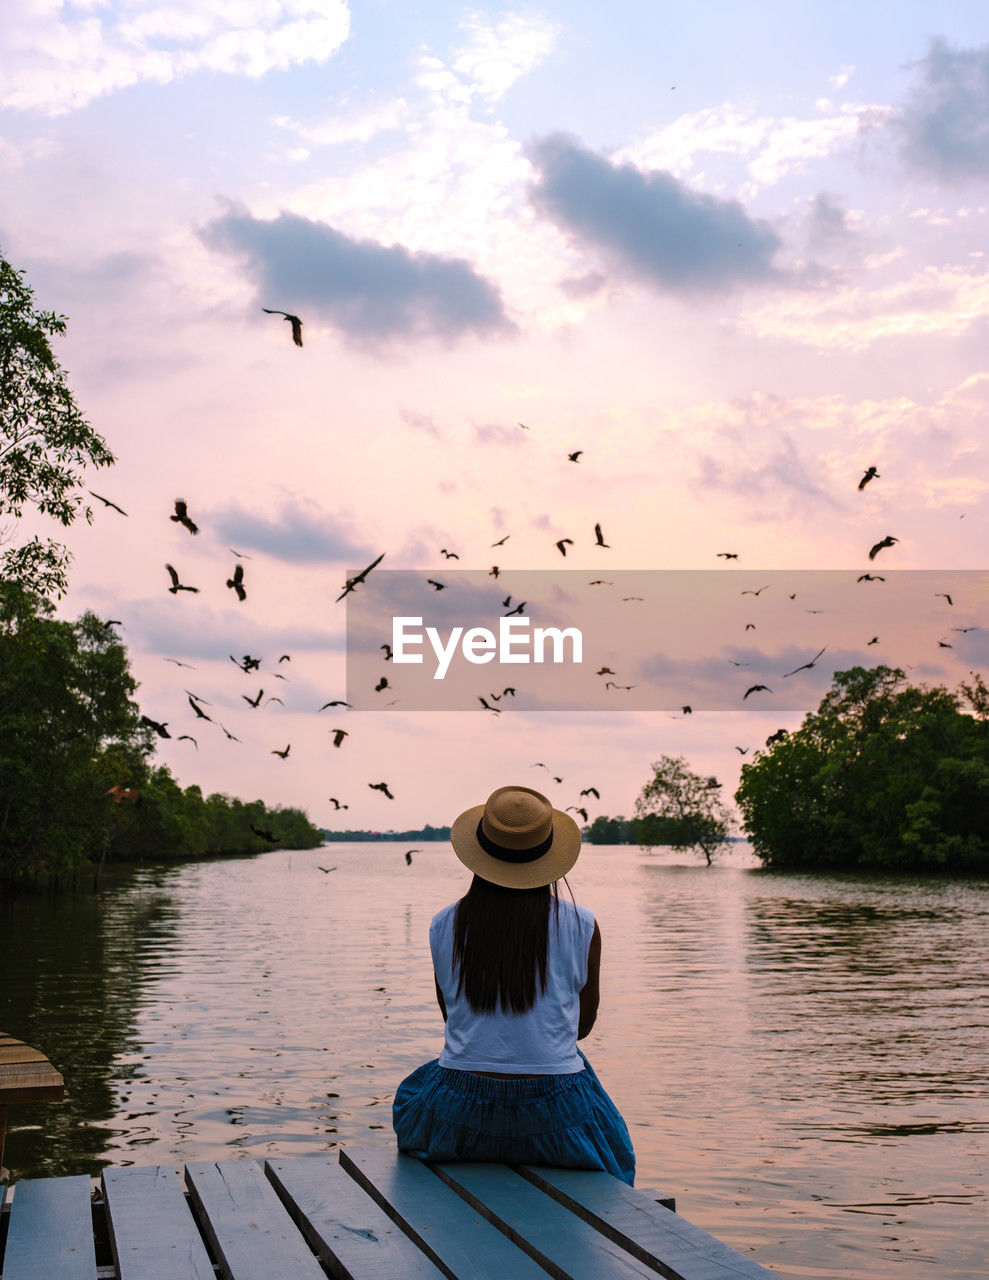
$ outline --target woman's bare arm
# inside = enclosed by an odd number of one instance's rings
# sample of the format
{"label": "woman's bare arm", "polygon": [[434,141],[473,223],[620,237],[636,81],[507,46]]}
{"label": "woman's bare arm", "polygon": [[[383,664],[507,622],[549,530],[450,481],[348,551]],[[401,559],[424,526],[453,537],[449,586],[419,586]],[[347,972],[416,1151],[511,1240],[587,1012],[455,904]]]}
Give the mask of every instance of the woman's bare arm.
{"label": "woman's bare arm", "polygon": [[437,1000],[443,1017],[444,1023],[447,1019],[447,1012],[442,992],[437,978],[434,972],[434,980]]}
{"label": "woman's bare arm", "polygon": [[577,1036],[578,1040],[585,1038],[593,1028],[598,1010],[600,997],[601,932],[596,920],[588,951],[587,980],[579,995],[579,1020]]}

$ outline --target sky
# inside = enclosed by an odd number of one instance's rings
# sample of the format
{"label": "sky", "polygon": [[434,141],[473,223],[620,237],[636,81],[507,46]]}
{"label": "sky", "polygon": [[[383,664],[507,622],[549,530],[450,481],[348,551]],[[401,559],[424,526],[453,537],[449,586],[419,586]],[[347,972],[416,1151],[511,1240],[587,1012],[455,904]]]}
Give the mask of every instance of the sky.
{"label": "sky", "polygon": [[[989,525],[989,369],[989,28],[982,3],[666,4],[465,5],[331,0],[10,0],[0,31],[0,251],[27,275],[37,303],[69,318],[56,350],[79,405],[118,461],[84,480],[128,515],[93,501],[94,519],[70,529],[71,586],[58,611],[120,619],[144,714],[170,726],[157,754],[184,786],[304,808],[317,825],[385,830],[444,824],[506,782],[539,787],[562,809],[592,785],[601,793],[588,812],[630,815],[654,759],[674,754],[733,794],[741,767],[778,727],[793,728],[853,661],[905,664],[912,679],[947,684],[989,660],[988,632],[949,630],[988,624],[979,574]],[[667,571],[844,571],[853,585],[862,572],[951,571],[953,603],[932,620],[936,582],[905,596],[880,645],[858,651],[824,614],[806,636],[765,635],[760,676],[826,654],[800,677],[806,698],[710,710],[546,709],[537,672],[516,704],[457,711],[316,709],[348,695],[345,580],[370,563],[441,580],[455,561],[519,601],[523,573]],[[624,651],[629,605],[613,595],[599,604],[626,684],[692,655]],[[200,591],[169,593],[166,562]],[[182,497],[199,534],[168,519]],[[196,721],[185,692],[191,689],[217,723]],[[711,649],[728,665],[744,634]],[[265,307],[301,317],[301,349],[285,320]],[[263,660],[248,674],[230,663],[248,653]],[[242,564],[246,600],[225,584]]]}

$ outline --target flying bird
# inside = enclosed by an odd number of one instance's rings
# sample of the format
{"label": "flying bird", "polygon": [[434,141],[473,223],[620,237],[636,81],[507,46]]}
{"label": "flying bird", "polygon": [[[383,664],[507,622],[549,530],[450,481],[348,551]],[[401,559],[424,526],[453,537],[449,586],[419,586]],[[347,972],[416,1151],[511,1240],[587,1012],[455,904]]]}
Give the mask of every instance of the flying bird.
{"label": "flying bird", "polygon": [[376,784],[368,784],[370,788],[380,791],[389,799],[394,799],[393,795],[390,791],[387,782],[381,782]]}
{"label": "flying bird", "polygon": [[384,651],[385,657],[384,661],[390,661],[393,657],[393,651],[391,645],[386,642],[379,646],[380,649]]}
{"label": "flying bird", "polygon": [[870,560],[874,559],[880,550],[894,546],[899,540],[896,538],[888,535],[872,547],[868,554]]}
{"label": "flying bird", "polygon": [[496,547],[501,546],[506,542],[511,535],[505,535],[501,539],[491,545],[492,547]]}
{"label": "flying bird", "polygon": [[102,502],[107,507],[112,508],[117,511],[122,515],[126,516],[129,514],[126,512],[115,503],[93,491],[88,491],[90,495]]}
{"label": "flying bird", "polygon": [[262,687],[257,695],[253,700],[246,695],[240,695],[251,707],[256,709],[259,705],[264,692]]}
{"label": "flying bird", "polygon": [[879,637],[875,636],[867,643],[867,647],[878,643]]}
{"label": "flying bird", "polygon": [[242,670],[246,673],[259,668],[262,659],[258,658],[254,658],[246,654],[239,660],[230,655],[230,660]]}
{"label": "flying bird", "polygon": [[568,460],[574,463],[577,463],[584,450],[578,450],[568,454]]}
{"label": "flying bird", "polygon": [[329,874],[330,872],[334,871],[338,868],[335,866],[328,868],[326,868],[318,864],[317,865],[319,870],[325,874]]}
{"label": "flying bird", "polygon": [[277,839],[273,834],[266,830],[260,829],[249,823],[250,830],[258,837],[270,843],[276,843]]}
{"label": "flying bird", "polygon": [[766,745],[769,746],[776,742],[781,741],[789,736],[788,731],[782,728],[780,728],[772,734],[766,739]]}
{"label": "flying bird", "polygon": [[580,791],[580,796],[582,797],[586,795],[593,795],[596,799],[600,800],[600,795],[598,789],[592,786]]}
{"label": "flying bird", "polygon": [[248,559],[253,558],[245,553],[242,553],[233,548],[229,548],[230,552],[239,558],[244,558]]}
{"label": "flying bird", "polygon": [[813,659],[792,671],[788,673],[785,673],[783,678],[793,675],[802,670],[806,669],[810,669],[814,667],[818,659],[823,655],[826,650],[823,647],[815,656]]}
{"label": "flying bird", "polygon": [[166,657],[165,660],[170,662],[180,667],[188,669],[196,669],[191,665],[170,657]]}
{"label": "flying bird", "polygon": [[285,661],[291,661],[291,655],[286,653],[279,656],[278,663]]}
{"label": "flying bird", "polygon": [[526,430],[530,430],[530,429],[527,425],[520,422],[518,422],[519,427]]}
{"label": "flying bird", "polygon": [[[745,630],[752,630],[756,629],[755,624],[747,623],[745,626]],[[747,665],[749,664],[744,664]]]}
{"label": "flying bird", "polygon": [[588,581],[588,585],[614,585],[613,581],[607,580],[596,579]]}
{"label": "flying bird", "polygon": [[605,681],[605,688],[614,688],[628,691],[634,689],[638,685],[620,685],[611,681]]}
{"label": "flying bird", "polygon": [[872,581],[879,581],[884,582],[886,581],[885,577],[878,575],[874,575],[867,573],[858,576],[855,582]]}
{"label": "flying bird", "polygon": [[243,602],[246,598],[246,591],[243,585],[243,581],[244,575],[243,566],[238,563],[235,567],[232,578],[226,580],[226,586],[234,590],[238,597],[239,601]]}
{"label": "flying bird", "polygon": [[161,723],[157,722],[146,716],[142,715],[139,722],[150,728],[162,738],[170,738],[171,736],[167,730],[167,722]]}
{"label": "flying bird", "polygon": [[604,666],[595,673],[597,675],[615,675],[614,671],[610,667]]}
{"label": "flying bird", "polygon": [[953,645],[947,642],[945,642],[939,639],[938,646],[944,648],[949,648],[949,649],[953,648]]}
{"label": "flying bird", "polygon": [[522,616],[524,610],[527,602],[522,602],[517,606],[510,610],[504,615],[505,617],[516,615]]}
{"label": "flying bird", "polygon": [[445,556],[447,559],[454,558],[459,560],[460,556],[456,553],[445,549],[441,549],[441,554]]}
{"label": "flying bird", "polygon": [[431,579],[427,579],[427,583],[433,586],[436,591],[440,591],[445,589],[445,585],[438,581]]}
{"label": "flying bird", "polygon": [[192,741],[198,751],[198,742],[195,738],[190,735],[180,735],[177,741],[186,740]]}
{"label": "flying bird", "polygon": [[336,812],[342,809],[349,809],[349,805],[343,804],[335,797],[329,797],[329,801],[334,804]]}
{"label": "flying bird", "polygon": [[342,744],[344,737],[349,736],[348,732],[338,728],[336,728],[330,732],[332,732],[334,736],[334,747],[339,748]]}
{"label": "flying bird", "polygon": [[953,606],[953,601],[951,595],[947,593],[935,593],[935,597],[945,598],[949,605],[949,606]]}
{"label": "flying bird", "polygon": [[344,596],[353,591],[381,561],[384,556],[383,552],[368,566],[354,577],[346,580],[344,588],[341,594],[336,599],[335,603],[344,598]]}
{"label": "flying bird", "polygon": [[169,517],[172,522],[176,522],[181,524],[189,530],[192,535],[198,534],[199,530],[198,526],[192,521],[187,512],[187,504],[185,500],[177,498],[174,502],[174,509],[175,513]]}
{"label": "flying bird", "polygon": [[765,586],[756,590],[748,589],[740,591],[740,594],[750,594],[757,597],[768,587]]}
{"label": "flying bird", "polygon": [[586,808],[577,806],[567,806],[567,811],[574,811],[581,815],[582,818],[585,823],[588,821],[588,813]]}
{"label": "flying bird", "polygon": [[217,722],[227,738],[229,740],[240,742],[241,740],[231,733],[221,724]]}
{"label": "flying bird", "polygon": [[595,536],[596,540],[595,545],[606,548],[611,546],[604,541],[602,530],[600,523],[596,523],[594,527]]}
{"label": "flying bird", "polygon": [[862,490],[871,479],[879,477],[879,474],[875,466],[869,466],[857,486],[859,490]]}
{"label": "flying bird", "polygon": [[751,748],[745,748],[736,745],[735,748],[742,756],[746,755]]}
{"label": "flying bird", "polygon": [[555,543],[557,548],[564,557],[566,556],[566,545],[574,545],[573,539],[563,538]]}
{"label": "flying bird", "polygon": [[298,316],[283,311],[262,307],[263,311],[268,314],[278,314],[284,317],[284,319],[290,323],[291,327],[293,341],[298,347],[303,347],[302,332],[302,323]]}
{"label": "flying bird", "polygon": [[682,712],[683,716],[692,714],[692,706],[688,705],[682,705]]}
{"label": "flying bird", "polygon": [[212,723],[211,718],[203,712],[194,696],[187,691],[188,700],[190,705],[198,718],[204,719]]}
{"label": "flying bird", "polygon": [[743,701],[751,694],[758,691],[764,691],[773,692],[769,687],[762,684],[757,684],[748,688],[743,697]]}
{"label": "flying bird", "polygon": [[274,749],[269,753],[278,755],[283,760],[287,759],[291,748],[291,744],[288,744],[284,750],[280,750]]}
{"label": "flying bird", "polygon": [[273,701],[278,703],[284,706],[284,703],[282,699],[276,696],[269,696],[265,701],[264,706]]}
{"label": "flying bird", "polygon": [[319,712],[330,707],[339,706],[350,708],[351,704],[343,700],[334,700],[328,702],[319,708]]}
{"label": "flying bird", "polygon": [[382,676],[379,681],[375,686],[375,692],[379,692],[389,687],[389,683],[386,676]]}
{"label": "flying bird", "polygon": [[186,585],[180,583],[178,573],[171,565],[166,563],[165,567],[168,572],[172,582],[172,586],[168,588],[170,593],[176,594],[180,591],[187,591],[195,593],[199,592],[198,588]]}
{"label": "flying bird", "polygon": [[738,559],[740,554],[736,553],[716,553],[717,558],[734,559]]}
{"label": "flying bird", "polygon": [[483,708],[494,712],[497,714],[501,714],[501,709],[490,705],[483,696],[478,696],[478,699]]}

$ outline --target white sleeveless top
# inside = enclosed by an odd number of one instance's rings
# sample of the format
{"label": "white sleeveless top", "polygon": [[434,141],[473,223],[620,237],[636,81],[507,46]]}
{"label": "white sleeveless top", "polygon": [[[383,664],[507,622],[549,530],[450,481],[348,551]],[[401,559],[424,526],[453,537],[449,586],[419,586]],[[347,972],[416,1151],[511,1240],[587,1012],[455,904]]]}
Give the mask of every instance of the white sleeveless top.
{"label": "white sleeveless top", "polygon": [[537,976],[535,1005],[523,1014],[504,1012],[500,1006],[491,1014],[471,1011],[464,993],[457,994],[459,971],[452,967],[455,902],[441,911],[431,921],[429,935],[434,969],[447,1011],[444,1048],[438,1059],[439,1066],[462,1070],[523,1074],[574,1074],[585,1068],[576,1046],[579,1016],[579,993],[587,981],[587,957],[594,926],[594,915],[587,909],[560,898],[557,912],[551,902],[548,932],[547,990],[541,993]]}

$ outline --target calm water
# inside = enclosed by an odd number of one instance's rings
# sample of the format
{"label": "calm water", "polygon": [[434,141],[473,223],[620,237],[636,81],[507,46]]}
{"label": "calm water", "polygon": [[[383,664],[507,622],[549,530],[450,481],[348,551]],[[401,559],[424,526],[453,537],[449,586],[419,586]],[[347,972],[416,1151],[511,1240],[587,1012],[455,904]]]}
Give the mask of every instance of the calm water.
{"label": "calm water", "polygon": [[[682,1214],[794,1280],[959,1280],[985,1274],[989,1035],[985,1014],[989,884],[770,876],[748,867],[744,849],[722,868],[674,865],[631,848],[589,847],[570,878],[576,897],[597,913],[604,939],[602,1010],[584,1049],[629,1122],[639,1161],[638,1183],[674,1191]],[[446,845],[426,846],[407,868],[401,845],[373,843],[175,867],[126,868],[109,874],[100,895],[20,900],[0,911],[0,1027],[46,1051],[67,1080],[65,1104],[11,1110],[6,1162],[15,1176],[85,1172],[116,1164],[315,1153],[339,1145],[391,1143],[390,1104],[397,1080],[442,1046],[425,936],[431,913],[461,894],[468,880]]]}

